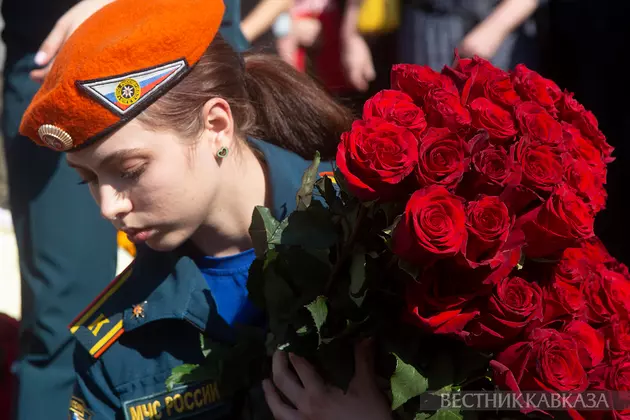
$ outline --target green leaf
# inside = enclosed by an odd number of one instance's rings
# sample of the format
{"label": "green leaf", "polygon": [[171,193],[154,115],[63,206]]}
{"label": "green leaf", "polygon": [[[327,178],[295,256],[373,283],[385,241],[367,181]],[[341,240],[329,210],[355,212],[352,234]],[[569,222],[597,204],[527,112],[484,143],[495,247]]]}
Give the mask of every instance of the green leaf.
{"label": "green leaf", "polygon": [[321,329],[326,320],[328,315],[328,311],[327,300],[325,296],[318,296],[314,301],[309,304],[305,306],[310,313],[312,317],[320,339],[320,345],[321,343]]}
{"label": "green leaf", "polygon": [[204,358],[207,358],[212,351],[211,344],[211,343],[206,337],[203,333],[201,334],[200,335],[201,347]]}
{"label": "green leaf", "polygon": [[361,307],[367,291],[363,291],[366,278],[366,258],[364,252],[360,252],[353,255],[350,267],[350,278],[351,282],[350,287],[350,298],[356,303],[358,307]]}
{"label": "green leaf", "polygon": [[325,200],[329,208],[333,208],[337,201],[337,193],[334,186],[333,181],[328,176],[324,176],[316,181],[315,185],[318,190]]}
{"label": "green leaf", "polygon": [[316,201],[305,211],[293,212],[288,216],[286,224],[283,228],[280,236],[272,238],[272,244],[280,244],[290,246],[300,246],[306,248],[326,249],[332,246],[337,240],[337,232],[331,214],[320,202]]}
{"label": "green leaf", "polygon": [[318,173],[317,171],[321,160],[319,152],[316,152],[315,156],[311,164],[303,174],[301,187],[298,192],[296,198],[297,210],[300,211],[306,210],[310,206],[312,199],[312,195],[313,189]]}
{"label": "green leaf", "polygon": [[261,258],[270,247],[270,245],[280,238],[283,230],[286,226],[288,222],[286,220],[279,223],[271,213],[270,209],[262,206],[256,206],[254,210],[250,226],[249,231],[257,257]]}
{"label": "green leaf", "polygon": [[286,279],[294,293],[293,302],[286,302],[297,312],[302,312],[304,306],[312,302],[320,295],[324,294],[325,286],[331,274],[332,269],[332,265],[327,259],[323,259],[319,252],[312,252],[303,248],[297,247],[292,247],[283,251],[278,260],[276,270]]}
{"label": "green leaf", "polygon": [[347,182],[341,171],[337,167],[334,171],[334,175],[336,182],[340,189],[342,197],[345,200],[349,198],[349,195],[347,186]]}
{"label": "green leaf", "polygon": [[382,234],[383,236],[387,238],[391,238],[393,233],[393,232],[403,216],[399,215],[394,218],[394,219],[392,223],[387,228],[383,229]]}
{"label": "green leaf", "polygon": [[272,267],[265,272],[264,298],[269,317],[279,319],[289,318],[293,315],[295,303],[296,295],[290,285],[274,264]]}
{"label": "green leaf", "polygon": [[396,354],[392,353],[396,359],[396,368],[390,380],[393,400],[392,401],[392,410],[395,410],[411,399],[421,394],[427,390],[428,386],[428,380],[417,371],[413,366],[402,361]]}
{"label": "green leaf", "polygon": [[415,280],[417,280],[420,275],[421,271],[420,267],[410,262],[403,259],[399,259],[398,261],[398,265],[400,269],[401,269],[408,274]]}
{"label": "green leaf", "polygon": [[190,364],[185,364],[176,367],[171,371],[171,375],[167,378],[166,383],[167,390],[171,391],[174,386],[209,380],[216,380],[219,376],[220,366],[209,366]]}

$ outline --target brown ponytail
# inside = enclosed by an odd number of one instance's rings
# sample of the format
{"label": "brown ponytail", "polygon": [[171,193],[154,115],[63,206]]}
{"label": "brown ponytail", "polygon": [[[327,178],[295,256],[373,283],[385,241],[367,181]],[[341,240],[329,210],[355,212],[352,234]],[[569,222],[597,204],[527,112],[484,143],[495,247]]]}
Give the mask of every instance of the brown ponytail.
{"label": "brown ponytail", "polygon": [[151,127],[175,130],[185,136],[195,137],[202,131],[203,123],[199,116],[205,102],[214,97],[221,97],[230,104],[238,134],[252,136],[277,145],[294,152],[307,159],[313,158],[315,151],[319,151],[324,159],[334,158],[340,135],[351,127],[352,113],[337,102],[308,76],[297,71],[279,58],[271,55],[246,53],[242,58],[218,35],[196,65],[186,77],[137,118]]}

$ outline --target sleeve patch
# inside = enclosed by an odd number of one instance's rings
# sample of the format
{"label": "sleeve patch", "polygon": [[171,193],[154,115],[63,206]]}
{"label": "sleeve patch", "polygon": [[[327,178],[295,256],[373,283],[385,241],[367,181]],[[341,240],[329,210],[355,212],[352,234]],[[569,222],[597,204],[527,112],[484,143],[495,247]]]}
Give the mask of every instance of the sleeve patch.
{"label": "sleeve patch", "polygon": [[70,403],[69,412],[69,420],[90,420],[92,417],[92,413],[86,406],[83,400],[77,397],[72,396]]}
{"label": "sleeve patch", "polygon": [[80,344],[89,351],[90,355],[97,358],[119,338],[124,331],[123,324],[123,316],[122,312],[115,312],[107,302],[125,283],[131,274],[131,264],[124,272],[120,274],[82,314],[77,319],[72,325],[70,330]]}
{"label": "sleeve patch", "polygon": [[200,384],[184,386],[175,388],[171,391],[165,391],[140,398],[123,402],[123,408],[126,420],[142,420],[149,419],[172,420],[181,419],[202,413],[210,410],[220,412],[226,412],[230,409],[229,404],[221,400],[218,384],[215,382],[205,382]]}

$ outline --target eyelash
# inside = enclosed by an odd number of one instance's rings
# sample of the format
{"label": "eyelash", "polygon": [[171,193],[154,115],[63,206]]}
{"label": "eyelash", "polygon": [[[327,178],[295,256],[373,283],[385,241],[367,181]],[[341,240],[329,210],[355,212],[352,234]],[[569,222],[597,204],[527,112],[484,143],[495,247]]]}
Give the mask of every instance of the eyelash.
{"label": "eyelash", "polygon": [[144,171],[145,171],[147,165],[146,163],[141,165],[136,169],[122,173],[121,176],[122,179],[129,179],[135,181],[137,181]]}
{"label": "eyelash", "polygon": [[[136,169],[121,173],[120,177],[123,179],[130,180],[136,182],[142,174],[146,168],[146,163]],[[94,177],[89,179],[85,179],[79,182],[79,185],[92,184],[90,183],[96,182],[96,177]]]}

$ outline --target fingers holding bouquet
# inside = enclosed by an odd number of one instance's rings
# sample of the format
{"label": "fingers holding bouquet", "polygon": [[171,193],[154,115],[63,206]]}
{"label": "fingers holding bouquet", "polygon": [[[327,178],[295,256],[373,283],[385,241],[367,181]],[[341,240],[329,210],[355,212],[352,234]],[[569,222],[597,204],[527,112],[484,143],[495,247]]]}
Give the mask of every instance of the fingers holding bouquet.
{"label": "fingers holding bouquet", "polygon": [[392,418],[388,402],[377,386],[374,370],[374,358],[372,344],[368,339],[355,345],[355,373],[346,391],[325,383],[314,367],[305,358],[279,350],[273,355],[272,366],[272,378],[264,381],[263,386],[267,402],[275,418],[279,420],[343,419],[348,420],[356,419],[369,420],[387,420]]}

